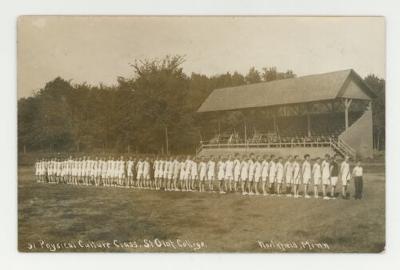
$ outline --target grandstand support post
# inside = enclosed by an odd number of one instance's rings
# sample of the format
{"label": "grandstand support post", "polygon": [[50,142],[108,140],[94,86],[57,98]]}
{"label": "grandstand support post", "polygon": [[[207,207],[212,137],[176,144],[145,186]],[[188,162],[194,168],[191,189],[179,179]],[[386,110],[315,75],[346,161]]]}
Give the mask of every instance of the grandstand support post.
{"label": "grandstand support post", "polygon": [[346,99],[344,100],[345,112],[345,127],[346,131],[349,126],[349,122],[348,115],[349,108],[352,102],[352,99]]}
{"label": "grandstand support post", "polygon": [[311,137],[311,122],[310,115],[311,114],[307,113],[307,133],[308,137]]}
{"label": "grandstand support post", "polygon": [[247,125],[245,121],[244,123],[244,140],[246,148],[247,148]]}
{"label": "grandstand support post", "polygon": [[372,109],[372,101],[368,101],[367,110],[367,111],[371,111]]}
{"label": "grandstand support post", "polygon": [[165,133],[166,147],[166,154],[169,155],[169,148],[168,133],[168,129],[166,125],[165,128]]}

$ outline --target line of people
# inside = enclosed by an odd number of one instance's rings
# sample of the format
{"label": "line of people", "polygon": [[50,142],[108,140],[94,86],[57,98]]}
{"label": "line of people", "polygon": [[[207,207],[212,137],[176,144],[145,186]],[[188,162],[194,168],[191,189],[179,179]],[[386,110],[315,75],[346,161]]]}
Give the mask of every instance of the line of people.
{"label": "line of people", "polygon": [[339,181],[342,186],[342,198],[349,199],[348,184],[352,178],[355,183],[355,199],[361,199],[362,193],[362,181],[363,170],[359,160],[351,172],[348,156],[339,163],[339,157],[326,155],[324,159],[316,158],[311,162],[310,155],[305,155],[302,161],[299,156],[290,156],[284,161],[283,157],[268,156],[242,155],[236,154],[225,157],[184,157],[180,156],[158,157],[154,158],[130,157],[126,160],[122,155],[119,159],[90,158],[46,159],[39,160],[35,165],[35,173],[38,182],[59,183],[78,185],[88,185],[172,191],[186,191],[213,192],[217,191],[222,194],[229,192],[240,192],[244,195],[258,195],[287,196],[299,198],[300,194],[306,198],[310,198],[310,192],[315,198],[319,198],[321,192],[323,199],[336,199],[335,191]]}

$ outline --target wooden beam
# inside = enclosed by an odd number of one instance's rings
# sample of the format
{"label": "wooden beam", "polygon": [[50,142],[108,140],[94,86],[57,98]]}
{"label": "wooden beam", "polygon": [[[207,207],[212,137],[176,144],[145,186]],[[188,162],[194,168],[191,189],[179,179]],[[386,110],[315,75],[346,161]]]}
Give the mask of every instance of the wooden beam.
{"label": "wooden beam", "polygon": [[349,126],[349,122],[348,115],[349,108],[352,102],[352,99],[346,99],[348,98],[344,99],[345,111],[345,127],[346,131]]}
{"label": "wooden beam", "polygon": [[311,122],[310,115],[308,112],[307,117],[307,131],[308,137],[311,137]]}

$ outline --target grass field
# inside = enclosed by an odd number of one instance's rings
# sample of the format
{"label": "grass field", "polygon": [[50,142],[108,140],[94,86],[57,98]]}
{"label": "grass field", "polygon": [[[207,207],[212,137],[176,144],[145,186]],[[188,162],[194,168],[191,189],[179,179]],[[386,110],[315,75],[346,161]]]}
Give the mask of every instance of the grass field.
{"label": "grass field", "polygon": [[[384,164],[365,167],[366,174],[364,178],[364,200],[332,200],[298,199],[283,197],[251,197],[234,194],[164,192],[144,190],[46,184],[39,184],[34,181],[32,168],[24,166],[18,168],[19,181],[18,192],[18,242],[20,251],[46,252],[51,251],[84,251],[96,252],[100,251],[179,252],[322,252],[381,252],[385,245],[385,183]],[[258,241],[263,241],[265,248],[261,248]],[[353,192],[353,185],[349,191]]]}

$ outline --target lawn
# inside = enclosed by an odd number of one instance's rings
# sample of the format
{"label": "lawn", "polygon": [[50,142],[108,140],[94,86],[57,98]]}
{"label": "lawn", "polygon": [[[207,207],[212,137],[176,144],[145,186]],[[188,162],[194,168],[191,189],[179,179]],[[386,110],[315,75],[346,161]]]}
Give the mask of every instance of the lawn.
{"label": "lawn", "polygon": [[143,252],[342,252],[381,252],[385,245],[385,183],[384,164],[365,167],[366,173],[364,180],[364,200],[344,200],[298,199],[283,197],[246,197],[236,194],[200,193],[196,192],[186,193],[85,186],[78,186],[36,183],[33,178],[32,167],[20,166],[18,170],[19,179],[18,192],[18,236],[19,250],[26,252],[72,251],[89,252],[107,251],[122,252],[130,251]]}

